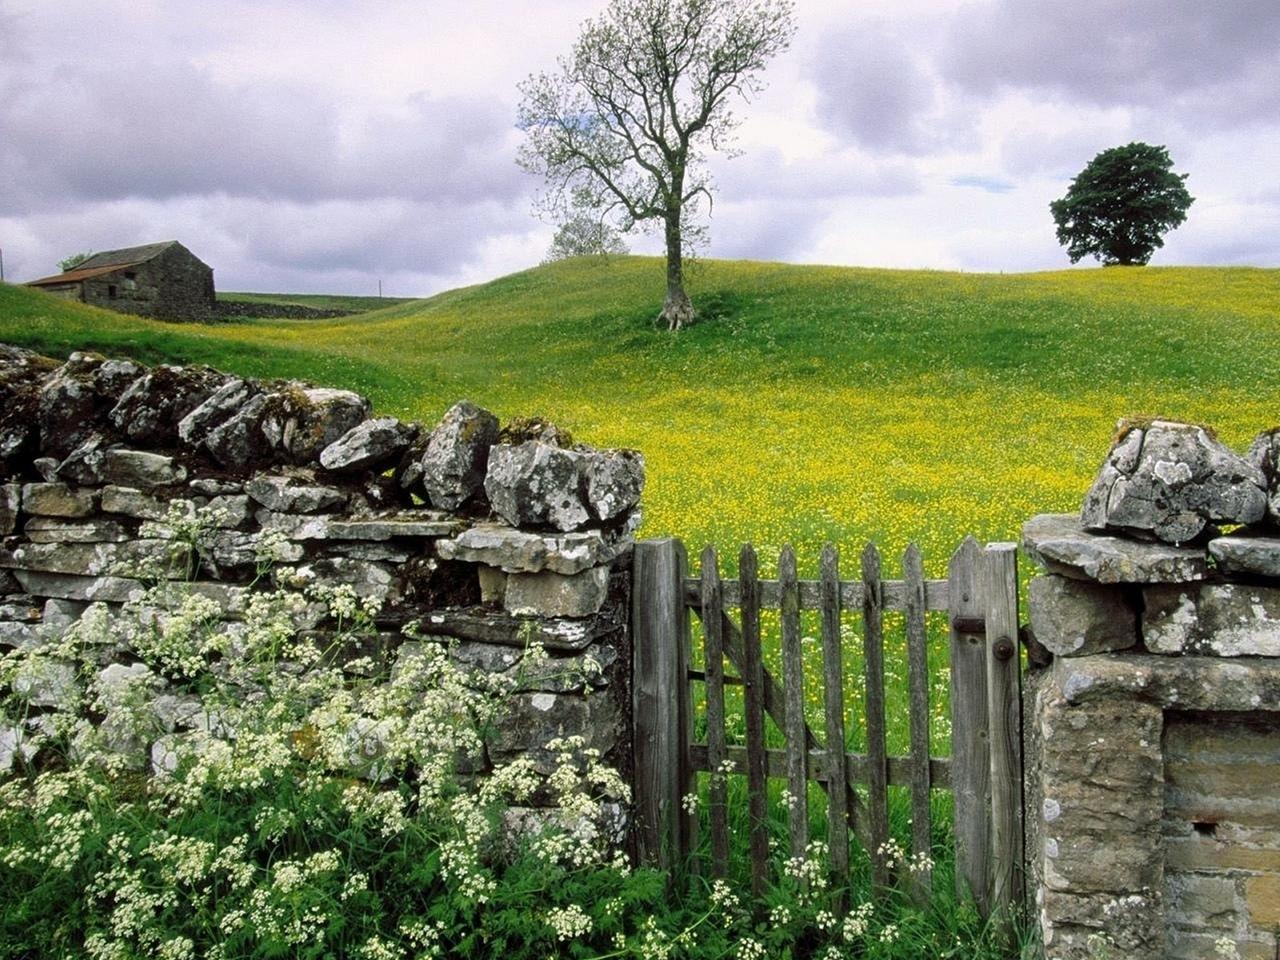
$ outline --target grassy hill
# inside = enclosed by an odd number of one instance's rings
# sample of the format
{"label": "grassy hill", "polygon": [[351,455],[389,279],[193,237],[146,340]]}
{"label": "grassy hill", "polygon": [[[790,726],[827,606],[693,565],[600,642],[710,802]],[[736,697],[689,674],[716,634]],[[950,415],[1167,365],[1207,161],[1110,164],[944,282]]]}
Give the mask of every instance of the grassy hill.
{"label": "grassy hill", "polygon": [[[389,297],[310,294],[283,294],[236,292],[218,292],[217,300],[225,303],[287,305],[326,310],[345,310],[353,312],[369,311],[410,301],[414,298],[393,298]],[[251,309],[245,313],[251,315]]]}
{"label": "grassy hill", "polygon": [[0,339],[58,354],[85,347],[157,360],[199,361],[251,375],[297,376],[361,390],[384,412],[431,421],[464,396],[504,416],[541,413],[593,444],[638,447],[649,462],[646,534],[680,534],[694,552],[709,540],[729,549],[747,538],[769,552],[791,539],[811,572],[821,540],[831,537],[851,556],[870,537],[896,553],[913,538],[922,544],[929,573],[938,575],[961,535],[1011,540],[1031,512],[1076,508],[1122,415],[1151,414],[1209,422],[1228,443],[1243,447],[1258,430],[1280,421],[1280,270],[1146,267],[1004,275],[869,270],[710,260],[697,265],[691,288],[703,322],[675,337],[652,326],[662,292],[662,266],[652,258],[562,261],[475,286],[339,319],[186,326],[124,317],[0,285]]}

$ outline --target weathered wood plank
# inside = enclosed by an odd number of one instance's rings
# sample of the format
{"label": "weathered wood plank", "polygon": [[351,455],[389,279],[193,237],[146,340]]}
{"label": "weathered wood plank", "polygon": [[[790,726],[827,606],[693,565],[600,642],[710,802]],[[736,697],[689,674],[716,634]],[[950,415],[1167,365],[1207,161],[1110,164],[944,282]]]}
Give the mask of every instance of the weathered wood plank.
{"label": "weathered wood plank", "polygon": [[757,556],[751,544],[742,546],[739,561],[739,576],[743,658],[739,667],[744,682],[748,763],[748,796],[752,894],[758,897],[764,893],[769,855],[766,793],[764,714],[764,678],[759,621],[758,570]]}
{"label": "weathered wood plank", "polygon": [[[764,684],[764,710],[780,729],[786,729],[786,713],[783,692],[767,669],[762,671]],[[846,803],[851,811],[851,822],[861,843],[869,849],[871,843],[864,806],[854,788],[855,782],[865,782],[865,778],[855,781],[851,773],[846,785]],[[722,618],[725,655],[740,673],[744,672],[744,652],[741,630],[725,613]],[[821,748],[819,741],[806,724],[806,744],[810,752]]]}
{"label": "weathered wood plank", "polygon": [[986,610],[979,584],[983,551],[974,537],[968,536],[949,561],[950,635],[950,671],[952,734],[951,784],[954,797],[954,827],[956,842],[956,884],[958,896],[972,899],[984,917],[989,913],[989,801],[990,779],[987,702],[985,634],[962,628],[968,623],[982,623]]}
{"label": "weathered wood plank", "polygon": [[[914,760],[909,757],[888,757],[887,780],[890,786],[910,787],[914,772]],[[824,749],[808,750],[807,778],[824,786],[832,780],[830,771],[831,759]],[[870,762],[865,754],[847,752],[842,755],[849,782],[866,784],[869,780]],[[946,789],[950,786],[951,758],[931,758],[929,762],[930,778],[936,788]],[[772,748],[766,751],[766,775],[771,778],[781,779],[787,777],[787,758],[784,750]],[[747,752],[744,745],[729,743],[726,747],[726,757],[735,775],[744,775],[747,771]],[[696,771],[711,771],[706,744],[695,744],[690,747],[691,762]]]}
{"label": "weathered wood plank", "polygon": [[712,872],[715,877],[726,877],[728,868],[727,784],[722,766],[726,758],[724,688],[725,684],[722,621],[722,602],[717,554],[713,546],[707,546],[701,556],[702,612],[704,639],[707,733],[708,738],[707,753],[711,774],[709,788],[709,818],[711,834]]}
{"label": "weathered wood plank", "polygon": [[828,790],[828,841],[832,871],[838,879],[847,876],[849,865],[849,827],[852,810],[843,787],[849,781],[845,750],[844,701],[843,683],[844,677],[841,641],[841,611],[838,552],[833,544],[829,543],[823,547],[821,558],[821,597],[824,694],[825,741],[829,758],[828,781],[834,788]]}
{"label": "weathered wood plank", "polygon": [[1023,814],[1022,797],[1020,668],[1018,650],[1017,546],[1013,543],[992,543],[986,548],[984,577],[988,719],[990,751],[991,807],[991,911],[1007,923],[1023,902]]}
{"label": "weathered wood plank", "polygon": [[927,903],[931,893],[931,818],[929,769],[927,760],[930,754],[930,729],[929,690],[923,564],[919,548],[911,543],[903,557],[904,578],[907,585],[906,635],[907,645],[911,757],[913,761],[911,791],[912,827],[911,831],[913,862],[911,871],[914,897],[922,904]]}
{"label": "weathered wood plank", "polygon": [[681,863],[692,846],[692,818],[683,810],[682,799],[692,788],[692,771],[688,752],[691,712],[688,673],[689,621],[682,590],[688,561],[682,543],[670,538],[636,543],[633,562],[633,712],[635,732],[635,786],[637,853],[642,862],[670,870]]}
{"label": "weathered wood plank", "polygon": [[883,634],[883,612],[880,576],[881,568],[879,554],[874,544],[868,544],[862,555],[865,691],[867,751],[870,769],[868,800],[873,880],[877,887],[887,887],[893,878],[887,862],[885,846],[889,838],[888,815],[886,729],[884,690]]}
{"label": "weathered wood plank", "polygon": [[[901,612],[906,610],[906,581],[886,580],[882,582],[882,610]],[[948,609],[947,580],[925,580],[927,610],[944,611]],[[799,580],[801,609],[821,610],[821,581]],[[857,581],[841,582],[841,601],[843,609],[856,610],[861,608],[863,585]],[[759,584],[761,607],[776,609],[781,605],[781,587],[778,581],[761,580]],[[726,610],[740,606],[740,590],[736,581],[725,580],[722,589]],[[690,578],[686,582],[685,597],[689,606],[697,610],[700,603],[700,581]]]}
{"label": "weathered wood plank", "polygon": [[788,759],[788,829],[790,857],[803,859],[808,843],[807,754],[804,691],[804,665],[800,634],[800,612],[795,553],[791,545],[785,545],[779,557],[779,578],[781,586],[781,650],[783,665],[784,700],[786,705],[786,748]]}

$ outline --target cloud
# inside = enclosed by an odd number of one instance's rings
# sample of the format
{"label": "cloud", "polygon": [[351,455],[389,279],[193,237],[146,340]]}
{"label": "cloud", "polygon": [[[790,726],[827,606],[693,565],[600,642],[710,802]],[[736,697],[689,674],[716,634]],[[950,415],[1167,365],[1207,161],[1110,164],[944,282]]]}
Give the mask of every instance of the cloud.
{"label": "cloud", "polygon": [[855,26],[828,35],[818,46],[809,74],[818,91],[817,110],[820,118],[830,129],[867,148],[907,154],[925,152],[938,138],[925,122],[926,116],[936,108],[938,99],[935,82],[905,44],[882,26]]}
{"label": "cloud", "polygon": [[847,149],[824,150],[820,153],[788,158],[776,147],[757,146],[742,156],[720,160],[715,166],[717,195],[729,201],[781,199],[785,201],[830,199],[847,196],[902,196],[917,192],[921,187],[920,176],[909,163],[893,158],[877,157],[863,151]]}
{"label": "cloud", "polygon": [[1182,0],[991,0],[971,4],[951,19],[951,34],[937,62],[941,75],[969,91],[988,96],[1007,89],[1032,89],[1074,102],[1103,107],[1123,105],[1173,112],[1189,122],[1231,125],[1251,122],[1260,116],[1275,117],[1280,100],[1275,78],[1280,67],[1280,5],[1271,0],[1233,0],[1229,3]]}
{"label": "cloud", "polygon": [[469,202],[481,197],[509,200],[524,188],[514,161],[510,111],[494,97],[413,95],[394,107],[378,107],[349,120],[328,102],[292,85],[260,82],[231,87],[217,82],[206,71],[187,63],[161,60],[141,63],[127,72],[79,64],[8,76],[0,109],[0,126],[7,134],[0,146],[0,168],[8,174],[0,188],[0,203],[25,210],[44,202],[173,197],[215,193],[243,196],[270,196],[293,200],[399,198]]}

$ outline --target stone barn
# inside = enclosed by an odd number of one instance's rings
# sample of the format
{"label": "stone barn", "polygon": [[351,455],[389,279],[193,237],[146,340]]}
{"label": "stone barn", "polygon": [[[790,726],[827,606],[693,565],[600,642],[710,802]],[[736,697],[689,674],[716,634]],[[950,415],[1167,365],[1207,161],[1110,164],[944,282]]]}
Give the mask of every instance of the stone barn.
{"label": "stone barn", "polygon": [[213,270],[175,240],[96,253],[73,268],[60,274],[32,281],[26,284],[57,296],[113,310],[165,320],[204,320],[214,315],[216,309]]}

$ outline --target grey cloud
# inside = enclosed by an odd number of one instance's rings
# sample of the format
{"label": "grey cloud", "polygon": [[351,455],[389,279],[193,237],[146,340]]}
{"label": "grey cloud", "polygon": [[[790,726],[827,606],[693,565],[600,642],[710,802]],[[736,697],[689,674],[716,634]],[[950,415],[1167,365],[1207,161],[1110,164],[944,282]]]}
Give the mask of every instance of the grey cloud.
{"label": "grey cloud", "polygon": [[972,91],[988,95],[1007,88],[1031,88],[1047,91],[1071,101],[1105,106],[1124,105],[1179,110],[1187,120],[1225,125],[1275,117],[1280,101],[1275,80],[1280,66],[1280,5],[1273,0],[1235,0],[1225,3],[1185,0],[995,0],[962,8],[951,21],[951,37],[938,63],[943,76]]}
{"label": "grey cloud", "polygon": [[936,84],[904,43],[879,26],[867,24],[829,35],[820,43],[809,71],[818,93],[818,113],[828,126],[866,147],[911,154],[925,152],[934,144],[938,136],[924,121],[937,104]]}
{"label": "grey cloud", "polygon": [[70,64],[33,71],[0,66],[0,127],[7,133],[0,145],[0,203],[9,209],[32,210],[57,202],[220,193],[306,200],[391,197],[469,202],[482,197],[514,198],[523,188],[509,145],[510,111],[498,98],[412,98],[398,113],[375,113],[344,129],[339,111],[307,91],[282,84],[220,85],[198,68],[179,62],[150,61],[125,70]]}

